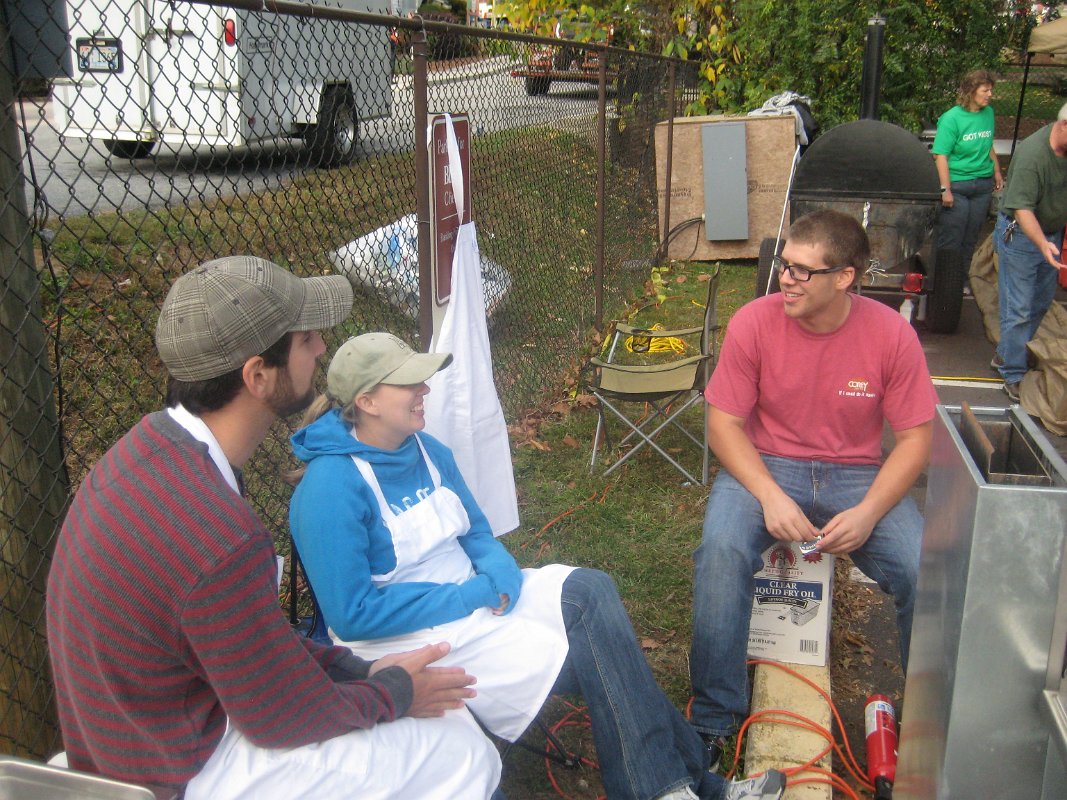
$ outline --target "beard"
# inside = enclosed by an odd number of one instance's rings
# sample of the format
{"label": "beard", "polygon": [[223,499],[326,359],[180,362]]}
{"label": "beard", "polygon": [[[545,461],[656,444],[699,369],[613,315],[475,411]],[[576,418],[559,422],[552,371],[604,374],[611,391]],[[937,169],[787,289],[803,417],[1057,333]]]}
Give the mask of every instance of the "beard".
{"label": "beard", "polygon": [[305,393],[298,395],[294,389],[288,369],[281,369],[279,380],[272,395],[268,399],[269,408],[279,417],[284,418],[304,411],[311,403],[315,396],[315,388],[310,386]]}

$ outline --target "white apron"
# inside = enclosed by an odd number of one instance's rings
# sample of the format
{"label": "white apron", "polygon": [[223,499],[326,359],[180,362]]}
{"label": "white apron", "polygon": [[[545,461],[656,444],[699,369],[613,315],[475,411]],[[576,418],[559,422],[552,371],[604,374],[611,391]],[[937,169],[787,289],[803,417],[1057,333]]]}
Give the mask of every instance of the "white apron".
{"label": "white apron", "polygon": [[[477,678],[476,697],[466,702],[468,707],[491,732],[512,742],[519,737],[540,710],[564,663],[569,648],[560,603],[562,584],[574,567],[551,564],[540,569],[524,569],[521,595],[509,613],[499,617],[484,607],[459,620],[389,638],[348,642],[331,637],[365,659],[374,659],[387,654],[412,650],[427,644],[448,640],[451,652],[435,664],[461,666]],[[431,495],[398,514],[387,503],[369,462],[354,456],[353,461],[377,498],[383,521],[391,534],[398,563],[388,574],[371,576],[376,586],[407,582],[461,583],[475,574],[472,565],[457,539],[470,528],[469,518],[458,495],[441,485],[440,474],[416,435],[435,488]]]}
{"label": "white apron", "polygon": [[[449,446],[466,483],[497,537],[507,533],[520,525],[506,421],[495,387],[482,279],[481,262],[474,221],[459,226],[453,258],[451,293],[440,329],[431,340],[430,353],[453,353],[454,360],[450,368],[436,373],[427,382],[431,390],[425,400],[426,430]],[[460,224],[464,218],[465,179],[451,116],[445,115],[450,175]]]}

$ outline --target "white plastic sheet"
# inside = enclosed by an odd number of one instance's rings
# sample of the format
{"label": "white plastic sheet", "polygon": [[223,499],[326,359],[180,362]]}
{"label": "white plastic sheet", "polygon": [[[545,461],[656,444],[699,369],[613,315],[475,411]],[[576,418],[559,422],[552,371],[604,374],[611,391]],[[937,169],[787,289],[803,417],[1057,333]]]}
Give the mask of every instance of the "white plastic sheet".
{"label": "white plastic sheet", "polygon": [[[409,214],[350,242],[329,254],[336,273],[344,275],[355,285],[360,285],[374,292],[413,318],[417,318],[419,306],[419,280],[417,219],[415,214]],[[511,285],[511,278],[504,266],[479,256],[480,269],[486,315],[491,315],[507,295]]]}

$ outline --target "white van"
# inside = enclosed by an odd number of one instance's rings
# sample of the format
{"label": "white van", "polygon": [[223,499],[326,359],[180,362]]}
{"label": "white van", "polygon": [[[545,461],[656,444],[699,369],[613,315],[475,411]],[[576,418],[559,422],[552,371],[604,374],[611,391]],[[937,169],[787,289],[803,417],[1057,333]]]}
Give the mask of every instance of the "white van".
{"label": "white van", "polygon": [[[349,162],[358,150],[359,122],[391,113],[394,52],[385,27],[253,12],[164,0],[67,0],[75,79],[55,83],[54,96],[58,128],[66,136],[102,140],[111,154],[124,158],[146,158],[160,141],[173,146],[238,146],[279,138],[304,138],[316,162],[330,166]],[[313,4],[382,14],[390,12],[390,0],[314,0]]]}

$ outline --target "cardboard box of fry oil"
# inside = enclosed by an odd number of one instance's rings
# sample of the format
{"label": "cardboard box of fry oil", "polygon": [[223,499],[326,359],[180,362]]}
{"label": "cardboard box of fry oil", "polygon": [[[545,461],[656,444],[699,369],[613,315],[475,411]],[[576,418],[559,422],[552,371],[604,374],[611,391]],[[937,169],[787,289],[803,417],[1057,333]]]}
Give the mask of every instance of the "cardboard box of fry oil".
{"label": "cardboard box of fry oil", "polygon": [[763,658],[792,663],[820,666],[827,664],[829,642],[834,556],[815,551],[804,556],[799,549],[799,543],[777,542],[763,553],[763,567],[755,576],[755,591],[748,644],[749,658]]}

